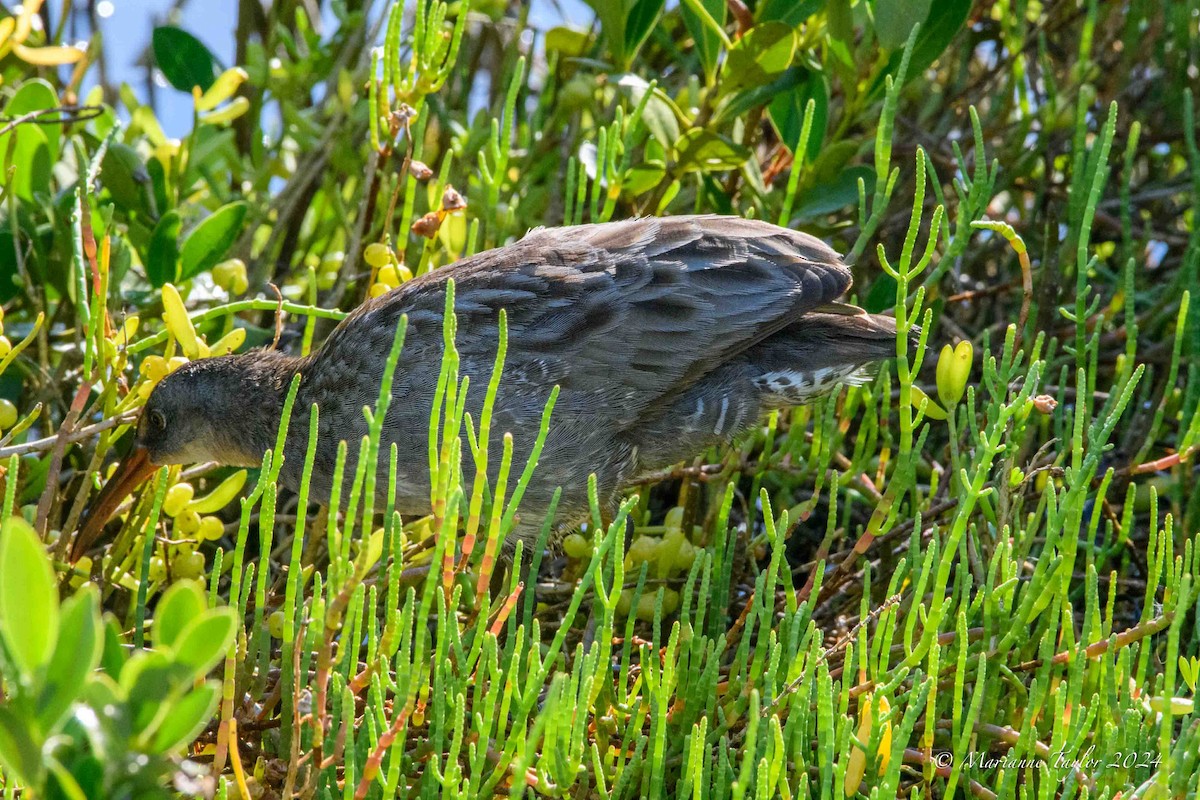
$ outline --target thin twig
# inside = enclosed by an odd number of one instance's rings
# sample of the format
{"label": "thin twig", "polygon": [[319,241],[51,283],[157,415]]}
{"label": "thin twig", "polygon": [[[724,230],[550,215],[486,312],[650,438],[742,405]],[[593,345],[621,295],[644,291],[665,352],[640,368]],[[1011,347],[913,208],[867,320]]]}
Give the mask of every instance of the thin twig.
{"label": "thin twig", "polygon": [[6,459],[14,455],[21,456],[50,449],[61,439],[68,443],[73,443],[90,437],[96,434],[124,424],[129,424],[136,421],[139,411],[133,410],[107,418],[99,422],[73,430],[64,431],[65,425],[61,426],[59,432],[54,435],[16,445],[0,448],[0,459]]}
{"label": "thin twig", "polygon": [[[92,106],[64,106],[33,111],[11,119],[0,131],[0,137],[8,133],[23,124],[34,123],[41,125],[62,124],[69,124],[94,118],[100,115],[105,109],[101,106]],[[62,115],[52,119],[40,119],[53,115]]]}

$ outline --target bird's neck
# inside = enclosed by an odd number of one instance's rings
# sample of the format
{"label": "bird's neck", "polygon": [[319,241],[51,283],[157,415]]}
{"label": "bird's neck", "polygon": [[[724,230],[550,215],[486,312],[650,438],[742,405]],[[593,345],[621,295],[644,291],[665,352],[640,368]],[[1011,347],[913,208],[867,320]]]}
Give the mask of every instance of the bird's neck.
{"label": "bird's neck", "polygon": [[220,454],[219,461],[240,466],[259,466],[266,450],[274,448],[285,403],[294,377],[302,373],[309,359],[289,355],[275,351],[256,351],[237,358],[243,363],[238,364],[239,381],[235,384],[239,397],[231,398],[226,407],[239,410],[227,416],[229,425],[220,440],[224,443],[226,452]]}

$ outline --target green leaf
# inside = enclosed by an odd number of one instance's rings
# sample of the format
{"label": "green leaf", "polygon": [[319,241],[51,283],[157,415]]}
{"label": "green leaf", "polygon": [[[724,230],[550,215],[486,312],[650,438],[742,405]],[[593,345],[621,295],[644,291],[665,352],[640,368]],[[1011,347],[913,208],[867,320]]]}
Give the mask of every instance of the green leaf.
{"label": "green leaf", "polygon": [[49,144],[45,133],[39,127],[27,125],[21,127],[14,132],[15,138],[12,142],[12,155],[11,160],[7,158],[8,149],[4,150],[4,174],[8,174],[11,167],[13,176],[12,183],[13,189],[17,196],[25,200],[32,201],[39,195],[44,196],[49,195],[52,163]]}
{"label": "green leaf", "polygon": [[795,212],[795,222],[803,221],[835,212],[858,202],[858,178],[864,179],[867,195],[871,194],[874,188],[875,174],[870,167],[860,165],[844,169],[832,183],[819,184],[808,189],[804,193],[805,202],[799,204]]}
{"label": "green leaf", "polygon": [[131,147],[119,142],[111,142],[101,165],[100,180],[118,206],[129,212],[143,212],[148,209],[147,200],[153,189],[149,173],[139,153]]}
{"label": "green leaf", "polygon": [[845,139],[831,144],[821,150],[819,157],[812,164],[812,182],[817,184],[833,182],[842,172],[859,151],[860,143],[852,139]]}
{"label": "green leaf", "polygon": [[0,528],[0,635],[24,682],[35,686],[41,670],[51,656],[59,631],[59,601],[50,561],[39,539],[29,524],[23,518],[12,516]]}
{"label": "green leaf", "polygon": [[703,129],[696,128],[688,131],[674,144],[678,155],[678,165],[685,171],[718,171],[739,168],[750,156],[750,151],[745,147],[719,135]]}
{"label": "green leaf", "polygon": [[828,122],[829,93],[824,74],[804,70],[808,78],[790,89],[779,92],[768,108],[768,115],[784,144],[791,150],[795,149],[800,137],[804,119],[805,109],[809,100],[813,100],[814,106],[813,118],[805,157],[810,164],[821,154]]}
{"label": "green leaf", "polygon": [[54,733],[70,710],[72,704],[80,698],[89,674],[98,666],[102,645],[98,590],[93,585],[86,585],[63,603],[59,633],[53,655],[45,672],[38,704],[38,717],[42,731]]}
{"label": "green leaf", "polygon": [[547,31],[545,38],[545,47],[547,52],[556,51],[567,57],[578,57],[583,55],[587,50],[591,38],[587,32],[563,26],[556,26]]}
{"label": "green leaf", "polygon": [[114,681],[119,678],[128,659],[121,641],[120,629],[114,617],[110,614],[104,619],[103,634],[103,644],[100,668]]}
{"label": "green leaf", "polygon": [[163,652],[143,650],[135,653],[123,667],[119,682],[127,697],[129,723],[133,731],[140,734],[154,729],[160,720],[169,714],[169,699],[191,683],[195,678],[195,672],[186,665],[177,662]]}
{"label": "green leaf", "polygon": [[722,72],[724,79],[722,90],[727,93],[746,86],[757,86],[774,80],[790,66],[797,44],[796,31],[787,24],[772,21],[757,25],[745,33],[729,51]]}
{"label": "green leaf", "polygon": [[874,18],[876,34],[880,44],[886,50],[894,50],[903,47],[915,25],[925,20],[930,10],[932,0],[876,0],[874,7]]}
{"label": "green leaf", "polygon": [[664,0],[636,0],[626,16],[625,31],[625,51],[628,56],[632,57],[638,50],[661,15],[664,5]]}
{"label": "green leaf", "polygon": [[161,288],[166,282],[175,282],[179,280],[179,238],[182,224],[181,215],[173,209],[162,216],[152,233],[147,253],[146,266],[147,277],[155,288]]}
{"label": "green leaf", "polygon": [[[712,29],[685,3],[680,3],[679,10],[688,31],[691,35],[707,81],[711,81],[716,72],[721,46],[721,39],[717,32]],[[725,23],[726,0],[696,0],[720,26]]]}
{"label": "green leaf", "polygon": [[871,313],[879,313],[889,309],[894,308],[898,289],[898,283],[896,279],[885,273],[877,276],[872,282],[862,306]]}
{"label": "green leaf", "polygon": [[221,261],[238,236],[248,208],[246,202],[238,201],[223,206],[203,221],[189,234],[184,242],[181,253],[180,280],[188,280],[200,273],[210,269]]}
{"label": "green leaf", "polygon": [[[52,166],[58,158],[62,126],[58,124],[27,123],[0,136],[0,185],[9,184],[9,165],[13,167],[11,185],[18,197],[30,201],[37,195],[49,196]],[[45,80],[34,79],[22,83],[4,107],[4,116],[10,120],[32,112],[57,108],[59,104],[57,94]],[[8,156],[12,148],[11,162]]]}
{"label": "green leaf", "polygon": [[853,13],[851,9],[851,0],[829,0],[826,10],[826,19],[827,29],[832,39],[841,42],[851,42],[854,34],[853,19]]}
{"label": "green leaf", "polygon": [[[663,92],[656,88],[647,101],[641,118],[653,137],[665,147],[671,147],[679,137],[679,116],[673,104]],[[629,94],[631,103],[636,107],[640,103],[650,87],[649,83],[637,75],[627,74],[622,76],[618,82],[618,86]]]}
{"label": "green leaf", "polygon": [[593,8],[601,24],[601,29],[610,49],[610,53],[619,68],[624,69],[628,62],[627,53],[625,48],[626,36],[625,26],[626,22],[626,0],[588,0],[588,4]]}
{"label": "green leaf", "polygon": [[636,196],[648,191],[658,185],[665,175],[665,169],[661,166],[644,164],[631,167],[624,175],[621,182],[621,189],[631,195]]}
{"label": "green leaf", "polygon": [[823,7],[826,0],[767,0],[759,6],[756,16],[758,22],[777,21],[782,22],[794,28],[798,26]]}
{"label": "green leaf", "polygon": [[781,94],[788,92],[808,79],[809,71],[802,67],[791,67],[773,81],[762,85],[750,87],[742,91],[728,95],[721,101],[713,119],[714,124],[737,118],[752,108],[770,103]]}
{"label": "green leaf", "polygon": [[219,72],[215,58],[205,45],[190,33],[173,26],[161,26],[154,29],[152,36],[152,45],[156,63],[168,81],[174,88],[190,94],[194,86],[199,86],[203,92],[211,86]]}
{"label": "green leaf", "polygon": [[212,717],[220,698],[219,685],[213,681],[208,681],[186,695],[172,705],[171,713],[165,717],[153,736],[151,748],[154,753],[170,753],[190,743],[205,727]]}
{"label": "green leaf", "polygon": [[[971,6],[971,0],[940,0],[932,6],[917,35],[905,77],[906,83],[919,76],[940,57],[966,22]],[[899,67],[903,54],[903,45],[892,52],[887,64],[877,77],[870,91],[870,97],[882,92],[886,75],[895,73]]]}
{"label": "green leaf", "polygon": [[[22,81],[6,105],[4,113],[11,120],[28,113],[42,110],[58,108],[59,102],[57,93],[50,83],[39,78]],[[37,128],[44,133],[50,148],[51,158],[57,158],[59,153],[59,145],[64,125],[56,124],[38,124],[23,126]],[[0,138],[0,150],[4,149],[2,142],[7,139],[7,134]]]}
{"label": "green leaf", "polygon": [[0,764],[8,775],[16,779],[18,783],[30,788],[40,788],[42,775],[41,742],[36,740],[36,731],[30,729],[11,707],[0,705]]}
{"label": "green leaf", "polygon": [[232,608],[219,608],[208,611],[201,617],[192,621],[179,635],[175,649],[177,662],[191,669],[197,677],[206,674],[226,653],[233,641],[236,625],[236,618]]}
{"label": "green leaf", "polygon": [[161,648],[173,648],[179,639],[179,636],[189,623],[203,616],[206,611],[206,601],[201,589],[194,581],[182,580],[173,584],[167,589],[156,608],[152,631],[154,646]]}

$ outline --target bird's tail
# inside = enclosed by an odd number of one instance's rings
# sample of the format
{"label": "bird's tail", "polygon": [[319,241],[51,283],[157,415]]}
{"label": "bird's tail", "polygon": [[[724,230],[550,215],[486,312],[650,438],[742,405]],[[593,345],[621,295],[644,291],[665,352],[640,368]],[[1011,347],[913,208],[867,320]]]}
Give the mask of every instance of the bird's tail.
{"label": "bird's tail", "polygon": [[845,384],[856,385],[870,380],[879,361],[896,356],[896,326],[894,317],[869,313],[847,305],[831,304],[804,316],[796,322],[757,345],[748,355],[759,373],[754,381],[762,393],[763,404],[768,407],[782,407],[806,403]]}

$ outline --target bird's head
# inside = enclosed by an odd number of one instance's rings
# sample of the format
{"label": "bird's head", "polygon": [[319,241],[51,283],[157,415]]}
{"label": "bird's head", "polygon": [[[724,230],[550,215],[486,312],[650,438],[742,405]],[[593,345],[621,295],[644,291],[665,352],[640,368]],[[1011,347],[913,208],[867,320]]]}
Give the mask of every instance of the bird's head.
{"label": "bird's head", "polygon": [[298,370],[298,359],[272,351],[252,351],[246,354],[205,359],[188,363],[162,379],[149,396],[137,423],[133,446],[92,505],[76,539],[72,560],[82,556],[100,537],[104,526],[125,498],[162,466],[213,461],[228,466],[257,466],[277,433],[282,404],[291,378]]}
{"label": "bird's head", "polygon": [[155,388],[148,399],[137,424],[135,449],[144,449],[149,462],[155,466],[213,461],[230,466],[257,466],[278,427],[279,394],[287,389],[285,378],[263,368],[265,361],[275,361],[267,350],[240,355],[206,359],[189,363],[164,378]]}

